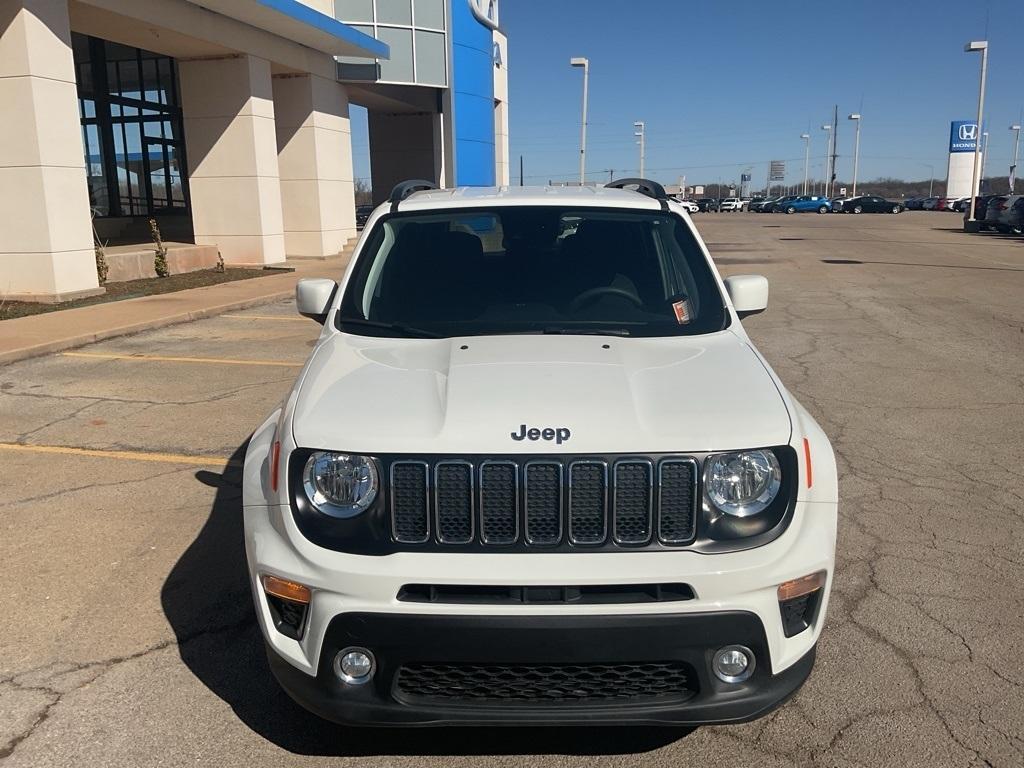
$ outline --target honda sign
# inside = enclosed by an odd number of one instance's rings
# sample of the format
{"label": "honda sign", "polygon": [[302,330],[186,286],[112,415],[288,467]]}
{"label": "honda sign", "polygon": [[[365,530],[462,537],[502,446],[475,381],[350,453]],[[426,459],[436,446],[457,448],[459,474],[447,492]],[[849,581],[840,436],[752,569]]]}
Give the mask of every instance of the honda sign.
{"label": "honda sign", "polygon": [[973,121],[953,121],[951,125],[949,150],[951,153],[966,152],[975,152],[977,148],[977,144],[980,132],[977,122]]}

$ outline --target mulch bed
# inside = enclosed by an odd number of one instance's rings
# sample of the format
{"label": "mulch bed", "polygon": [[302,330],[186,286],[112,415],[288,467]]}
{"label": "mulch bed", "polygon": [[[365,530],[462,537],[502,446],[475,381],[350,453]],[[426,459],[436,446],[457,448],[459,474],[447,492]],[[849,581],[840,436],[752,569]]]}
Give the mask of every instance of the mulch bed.
{"label": "mulch bed", "polygon": [[123,282],[108,283],[104,286],[107,291],[102,295],[56,304],[0,300],[0,321],[20,317],[134,298],[168,293],[240,280],[270,276],[292,270],[277,268],[261,269],[239,268],[229,268],[222,272],[212,269],[173,275],[163,278],[149,278]]}

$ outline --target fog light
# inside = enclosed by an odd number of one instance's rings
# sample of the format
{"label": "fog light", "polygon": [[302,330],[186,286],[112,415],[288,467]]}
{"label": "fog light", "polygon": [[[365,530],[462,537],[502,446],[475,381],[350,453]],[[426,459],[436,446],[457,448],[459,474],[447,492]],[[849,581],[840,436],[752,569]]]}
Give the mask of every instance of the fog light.
{"label": "fog light", "polygon": [[722,648],[715,653],[712,666],[715,674],[722,681],[728,683],[737,683],[742,682],[750,678],[754,671],[755,665],[755,658],[753,653],[749,648],[739,645],[733,645]]}
{"label": "fog light", "polygon": [[375,662],[372,652],[362,648],[346,648],[336,655],[333,665],[336,676],[344,682],[353,685],[359,685],[369,682],[372,678],[375,671]]}

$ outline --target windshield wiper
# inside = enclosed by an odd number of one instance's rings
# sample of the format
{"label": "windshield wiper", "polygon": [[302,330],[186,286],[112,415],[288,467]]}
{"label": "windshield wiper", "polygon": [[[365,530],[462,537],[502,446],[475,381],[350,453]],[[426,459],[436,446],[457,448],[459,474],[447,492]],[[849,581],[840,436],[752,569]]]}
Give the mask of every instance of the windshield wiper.
{"label": "windshield wiper", "polygon": [[595,335],[610,336],[627,337],[631,335],[630,331],[624,328],[578,328],[550,327],[539,332],[546,335]]}
{"label": "windshield wiper", "polygon": [[442,335],[431,331],[408,326],[398,323],[394,323],[355,318],[339,318],[339,326],[349,325],[387,330],[393,331],[410,337],[431,338],[442,338]]}

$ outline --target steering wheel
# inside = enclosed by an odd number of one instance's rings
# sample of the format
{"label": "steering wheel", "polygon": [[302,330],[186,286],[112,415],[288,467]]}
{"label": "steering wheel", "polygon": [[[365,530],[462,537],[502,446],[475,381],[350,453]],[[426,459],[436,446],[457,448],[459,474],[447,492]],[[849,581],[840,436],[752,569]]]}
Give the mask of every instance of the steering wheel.
{"label": "steering wheel", "polygon": [[630,291],[624,289],[611,286],[600,286],[585,291],[573,299],[569,306],[570,311],[575,311],[603,296],[612,295],[627,299],[638,308],[642,308],[643,304],[641,299]]}

